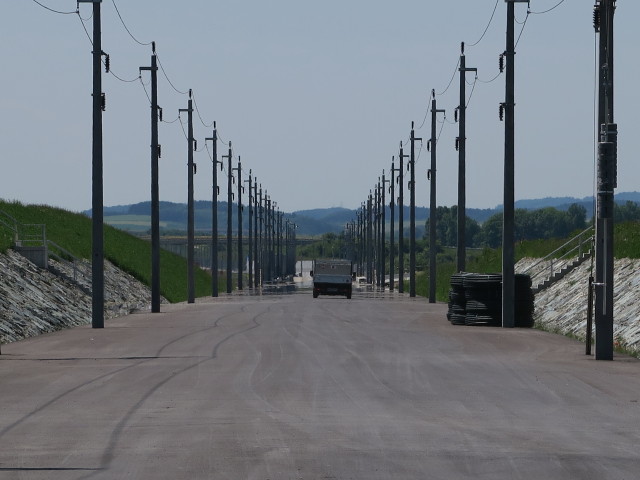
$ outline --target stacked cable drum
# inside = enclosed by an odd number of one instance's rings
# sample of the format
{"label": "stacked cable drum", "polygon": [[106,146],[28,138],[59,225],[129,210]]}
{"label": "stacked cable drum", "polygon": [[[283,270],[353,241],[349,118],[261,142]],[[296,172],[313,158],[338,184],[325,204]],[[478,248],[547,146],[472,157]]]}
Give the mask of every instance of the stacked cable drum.
{"label": "stacked cable drum", "polygon": [[533,316],[534,312],[534,295],[531,289],[532,283],[530,276],[523,274],[515,274],[515,327],[524,328],[532,328],[534,324],[534,320]]}
{"label": "stacked cable drum", "polygon": [[[502,326],[502,274],[494,274],[458,273],[451,276],[451,289],[449,295],[449,309],[447,317],[452,324],[457,325],[486,326]],[[534,296],[531,290],[531,278],[527,275],[517,274],[515,278],[515,327],[528,328],[533,327]]]}
{"label": "stacked cable drum", "polygon": [[486,275],[474,274],[467,274],[464,279],[464,293],[466,301],[466,312],[465,324],[477,326],[501,326],[502,322],[502,304],[501,306],[502,275],[498,274],[490,274]]}
{"label": "stacked cable drum", "polygon": [[467,274],[461,273],[459,274],[453,274],[450,281],[451,287],[449,294],[449,304],[448,302],[449,309],[447,315],[448,320],[454,325],[465,325],[466,317],[466,302],[464,290],[464,276]]}

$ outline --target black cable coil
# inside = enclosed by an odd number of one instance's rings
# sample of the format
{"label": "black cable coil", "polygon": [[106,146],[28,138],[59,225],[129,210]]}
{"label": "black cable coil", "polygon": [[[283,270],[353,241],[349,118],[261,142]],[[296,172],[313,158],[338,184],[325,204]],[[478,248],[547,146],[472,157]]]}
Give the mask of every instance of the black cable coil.
{"label": "black cable coil", "polygon": [[[452,275],[450,283],[448,319],[453,325],[496,326],[502,326],[502,274],[495,274],[460,273]],[[531,278],[527,275],[515,274],[515,326],[521,328],[533,328],[534,296],[531,290]]]}

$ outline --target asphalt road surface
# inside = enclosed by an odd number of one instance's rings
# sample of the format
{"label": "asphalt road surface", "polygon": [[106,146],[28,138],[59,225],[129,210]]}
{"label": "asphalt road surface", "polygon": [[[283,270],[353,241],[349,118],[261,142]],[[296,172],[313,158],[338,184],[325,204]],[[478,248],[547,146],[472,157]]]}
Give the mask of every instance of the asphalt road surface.
{"label": "asphalt road surface", "polygon": [[640,362],[620,355],[612,362],[598,362],[583,355],[584,345],[566,338],[532,330],[452,326],[445,320],[446,305],[430,305],[423,299],[355,294],[353,299],[324,297],[314,300],[310,294],[221,298],[191,305],[165,306],[162,314],[137,314],[108,322],[104,331],[81,327],[3,346],[0,361],[0,479],[230,479],[235,480],[388,479],[640,479]]}

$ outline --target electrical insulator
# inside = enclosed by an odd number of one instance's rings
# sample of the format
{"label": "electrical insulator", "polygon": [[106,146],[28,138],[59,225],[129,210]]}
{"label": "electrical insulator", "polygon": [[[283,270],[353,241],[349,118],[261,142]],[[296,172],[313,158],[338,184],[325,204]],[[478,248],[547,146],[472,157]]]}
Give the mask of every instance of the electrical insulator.
{"label": "electrical insulator", "polygon": [[457,124],[458,120],[458,117],[459,107],[454,110],[454,120]]}
{"label": "electrical insulator", "polygon": [[106,54],[105,59],[105,72],[108,73],[110,72],[110,58],[109,54]]}
{"label": "electrical insulator", "polygon": [[427,141],[427,151],[430,152],[430,150],[431,140]]}
{"label": "electrical insulator", "polygon": [[595,31],[598,32],[600,31],[600,17],[601,19],[600,4],[598,3],[594,5],[593,18],[593,22]]}
{"label": "electrical insulator", "polygon": [[502,121],[504,120],[504,103],[501,103],[499,109],[499,120]]}
{"label": "electrical insulator", "polygon": [[504,72],[504,54],[500,54],[499,59],[499,72],[502,73]]}
{"label": "electrical insulator", "polygon": [[431,169],[428,169],[427,174],[427,180],[431,180]]}
{"label": "electrical insulator", "polygon": [[197,164],[195,163],[193,163],[194,175],[197,174]]}
{"label": "electrical insulator", "polygon": [[161,107],[158,107],[159,115],[159,119],[161,123],[163,120],[163,111]]}
{"label": "electrical insulator", "polygon": [[159,143],[157,146],[158,158],[161,158],[161,146]]}
{"label": "electrical insulator", "polygon": [[106,97],[105,93],[102,93],[101,96],[101,109],[103,112],[106,111]]}
{"label": "electrical insulator", "polygon": [[193,141],[193,145],[194,151],[197,151],[197,141],[195,138]]}
{"label": "electrical insulator", "polygon": [[455,147],[456,151],[459,151],[460,138],[458,137],[456,137],[455,143]]}

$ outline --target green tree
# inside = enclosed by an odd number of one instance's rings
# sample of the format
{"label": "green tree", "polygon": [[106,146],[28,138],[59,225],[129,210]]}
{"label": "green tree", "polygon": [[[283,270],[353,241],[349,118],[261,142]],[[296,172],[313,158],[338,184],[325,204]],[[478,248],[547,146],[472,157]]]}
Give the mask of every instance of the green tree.
{"label": "green tree", "polygon": [[[457,205],[450,207],[437,207],[436,214],[436,235],[437,243],[441,246],[452,246],[457,245]],[[466,217],[465,234],[465,243],[467,247],[474,247],[479,245],[479,236],[481,229],[479,223],[470,217]],[[425,226],[425,239],[429,239],[429,218]]]}

